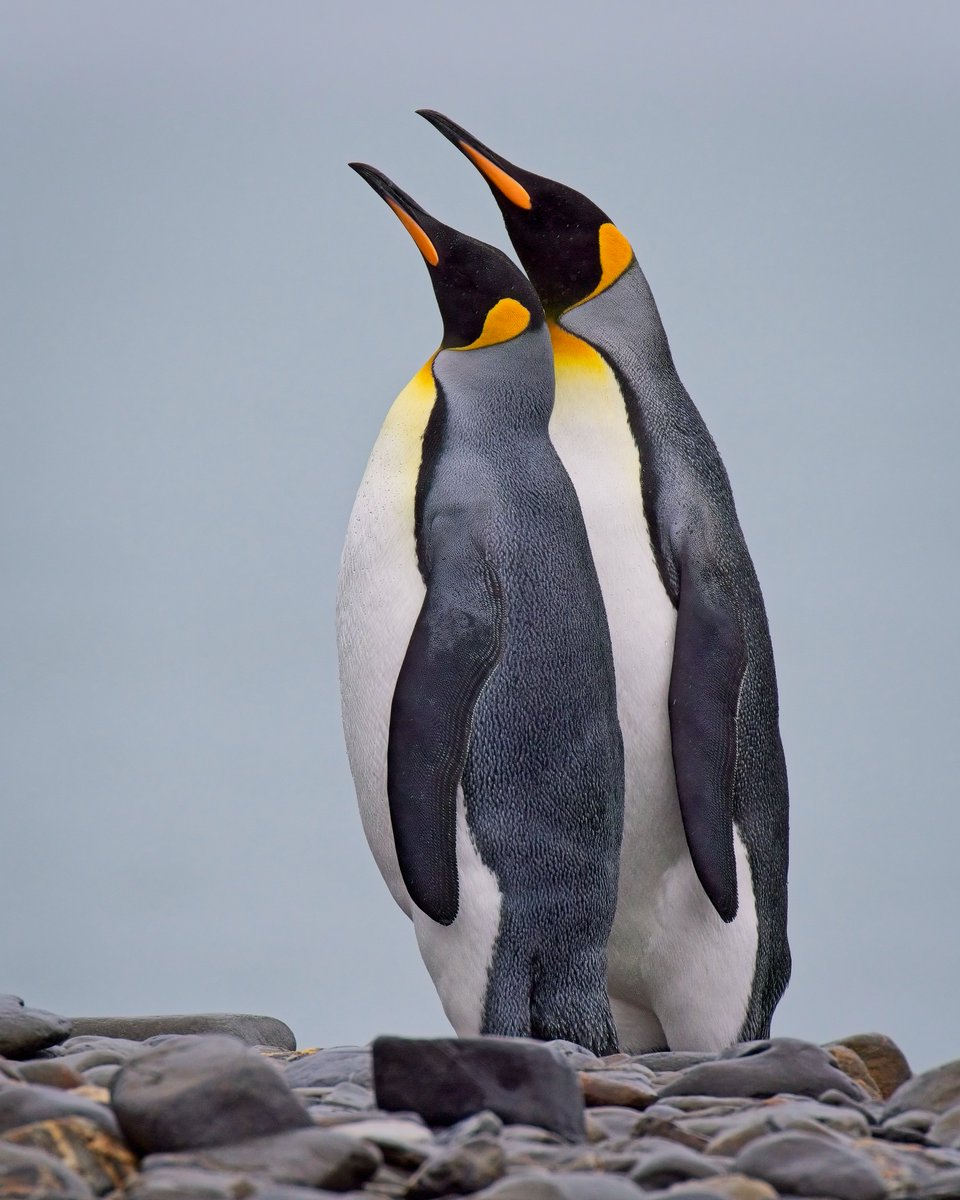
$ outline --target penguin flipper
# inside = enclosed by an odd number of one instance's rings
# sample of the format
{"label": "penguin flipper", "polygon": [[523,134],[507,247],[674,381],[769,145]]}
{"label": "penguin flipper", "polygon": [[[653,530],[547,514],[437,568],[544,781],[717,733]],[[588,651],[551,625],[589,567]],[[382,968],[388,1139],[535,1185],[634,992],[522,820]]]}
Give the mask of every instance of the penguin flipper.
{"label": "penguin flipper", "polygon": [[737,881],[732,812],[737,752],[737,716],[739,697],[747,662],[746,640],[732,600],[718,573],[709,565],[684,562],[681,566],[677,626],[669,696],[669,704],[673,757],[681,813],[690,854],[698,877],[716,911],[726,923],[734,919],[738,908]]}
{"label": "penguin flipper", "polygon": [[457,793],[469,745],[473,707],[501,654],[503,605],[501,581],[481,548],[460,532],[449,531],[452,543],[433,554],[426,595],[403,661],[393,697],[389,732],[387,785],[392,825],[401,873],[412,900],[433,920],[446,926],[456,919],[459,903],[456,845]]}

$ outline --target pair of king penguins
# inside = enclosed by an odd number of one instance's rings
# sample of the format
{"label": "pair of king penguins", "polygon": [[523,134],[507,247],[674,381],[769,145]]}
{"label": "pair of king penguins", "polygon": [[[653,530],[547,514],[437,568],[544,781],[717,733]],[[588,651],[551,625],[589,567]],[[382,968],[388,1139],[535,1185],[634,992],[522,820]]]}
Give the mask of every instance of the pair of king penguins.
{"label": "pair of king penguins", "polygon": [[340,572],[337,624],[344,728],[365,833],[391,893],[413,921],[422,955],[456,1033],[564,1038],[595,1050],[716,1049],[765,1036],[791,973],[786,927],[788,804],[773,655],[762,597],[717,448],[677,374],[655,301],[629,242],[598,206],[574,189],[517,167],[438,112],[421,111],[473,163],[490,187],[526,276],[501,252],[441,224],[373,167],[351,164],[397,214],[426,261],[444,324],[441,346],[392,405],[373,450],[350,519]]}

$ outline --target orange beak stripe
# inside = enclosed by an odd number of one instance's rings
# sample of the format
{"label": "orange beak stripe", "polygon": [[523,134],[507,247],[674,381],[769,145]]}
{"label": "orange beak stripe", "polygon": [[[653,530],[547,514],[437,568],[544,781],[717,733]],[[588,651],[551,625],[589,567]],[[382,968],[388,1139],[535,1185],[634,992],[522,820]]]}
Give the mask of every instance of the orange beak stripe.
{"label": "orange beak stripe", "polygon": [[491,183],[509,200],[517,206],[527,210],[531,209],[531,199],[529,193],[515,180],[510,176],[506,172],[466,143],[461,141],[459,145]]}
{"label": "orange beak stripe", "polygon": [[411,216],[389,197],[385,197],[387,202],[411,236],[427,263],[434,267],[438,264],[439,258],[437,250],[429,237]]}

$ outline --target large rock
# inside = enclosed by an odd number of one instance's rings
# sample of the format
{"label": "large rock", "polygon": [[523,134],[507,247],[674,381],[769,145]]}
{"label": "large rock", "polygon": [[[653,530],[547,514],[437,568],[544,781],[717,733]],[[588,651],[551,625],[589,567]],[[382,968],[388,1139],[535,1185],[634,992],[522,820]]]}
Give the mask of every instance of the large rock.
{"label": "large rock", "polygon": [[92,1036],[141,1041],[160,1035],[200,1035],[221,1034],[233,1036],[251,1046],[263,1045],[292,1051],[296,1049],[296,1037],[285,1023],[273,1017],[251,1014],[207,1013],[203,1014],[191,1014],[109,1017],[85,1017],[73,1018],[73,1033],[78,1036]]}
{"label": "large rock", "polygon": [[0,997],[0,1056],[15,1059],[28,1058],[45,1048],[63,1041],[71,1034],[71,1023],[67,1018],[38,1009],[28,1008],[19,997],[3,993]]}
{"label": "large rock", "polygon": [[789,1195],[812,1197],[830,1197],[836,1200],[885,1200],[887,1190],[880,1172],[866,1156],[851,1146],[816,1135],[796,1132],[786,1132],[769,1135],[751,1143],[736,1157],[735,1168],[738,1172],[767,1181],[780,1192]]}
{"label": "large rock", "polygon": [[913,1077],[898,1087],[887,1103],[885,1116],[889,1117],[913,1109],[920,1109],[939,1114],[960,1104],[960,1060],[955,1060]]}
{"label": "large rock", "polygon": [[130,1145],[140,1154],[186,1150],[222,1145],[310,1126],[308,1111],[291,1091],[278,1068],[252,1048],[229,1036],[174,1039],[131,1060],[115,1076],[112,1087],[112,1104],[122,1130]]}
{"label": "large rock", "polygon": [[38,1085],[25,1086],[21,1085],[0,1089],[0,1134],[12,1129],[41,1121],[76,1116],[90,1120],[99,1128],[113,1135],[118,1135],[119,1131],[116,1120],[110,1109],[88,1098],[55,1088]]}
{"label": "large rock", "polygon": [[782,1092],[817,1098],[831,1088],[853,1099],[862,1099],[863,1093],[833,1062],[825,1049],[811,1043],[791,1038],[777,1038],[738,1045],[725,1051],[715,1060],[696,1065],[684,1071],[674,1080],[660,1089],[660,1097],[702,1096],[711,1097],[769,1097]]}
{"label": "large rock", "polygon": [[80,1177],[57,1159],[43,1152],[11,1145],[0,1141],[0,1198],[46,1200],[93,1200],[95,1194]]}
{"label": "large rock", "polygon": [[276,1182],[306,1187],[343,1191],[360,1186],[375,1173],[382,1160],[380,1153],[367,1143],[333,1132],[309,1127],[229,1145],[215,1146],[195,1151],[175,1154],[152,1154],[142,1161],[143,1172],[188,1168],[265,1175]]}
{"label": "large rock", "polygon": [[837,1044],[843,1045],[851,1049],[860,1057],[880,1091],[883,1098],[888,1099],[898,1087],[911,1078],[912,1072],[906,1057],[894,1041],[885,1035],[876,1033],[866,1033],[837,1039]]}
{"label": "large rock", "polygon": [[383,1036],[373,1043],[374,1088],[379,1107],[389,1110],[419,1112],[430,1125],[449,1125],[483,1109],[489,1109],[507,1123],[538,1125],[572,1141],[585,1138],[583,1099],[574,1070],[540,1043],[518,1039],[482,1038],[425,1040]]}
{"label": "large rock", "polygon": [[135,1158],[118,1138],[107,1133],[87,1119],[79,1117],[68,1117],[55,1120],[47,1120],[8,1131],[2,1138],[5,1142],[45,1152],[58,1159],[87,1182],[97,1195],[123,1188],[135,1173]]}

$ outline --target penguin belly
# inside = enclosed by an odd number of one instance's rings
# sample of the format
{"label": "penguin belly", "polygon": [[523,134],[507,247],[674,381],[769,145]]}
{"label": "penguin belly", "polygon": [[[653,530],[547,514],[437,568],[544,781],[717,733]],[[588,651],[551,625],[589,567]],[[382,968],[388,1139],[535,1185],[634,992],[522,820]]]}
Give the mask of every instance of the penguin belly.
{"label": "penguin belly", "polygon": [[343,728],[364,832],[379,869],[396,902],[410,916],[413,905],[401,876],[390,818],[387,789],[387,753],[392,700],[402,661],[426,592],[418,566],[415,535],[415,498],[423,435],[437,396],[429,363],[411,381],[392,404],[373,449],[351,512],[340,566],[336,617]]}
{"label": "penguin belly", "polygon": [[578,494],[605,604],[616,670],[617,705],[625,752],[625,808],[616,916],[608,947],[608,987],[623,1050],[718,1049],[736,1040],[746,1013],[756,964],[757,922],[752,881],[744,845],[735,826],[739,906],[736,918],[726,925],[715,911],[696,876],[684,834],[674,773],[668,702],[677,614],[661,580],[644,511],[639,452],[628,421],[624,398],[612,369],[591,345],[551,324],[556,373],[556,398],[549,434]]}
{"label": "penguin belly", "polygon": [[480,1032],[487,982],[500,922],[501,894],[496,875],[481,860],[468,826],[462,791],[458,791],[457,854],[461,904],[456,920],[449,927],[436,924],[413,903],[401,876],[390,814],[387,787],[387,757],[391,708],[397,679],[426,591],[418,565],[415,534],[415,499],[422,454],[422,440],[437,394],[429,362],[399,395],[389,411],[372,452],[351,513],[341,561],[337,601],[337,632],[342,714],[347,750],[365,836],[381,873],[399,907],[413,920],[421,955],[437,989],[445,1013],[459,1036],[475,1036]]}

